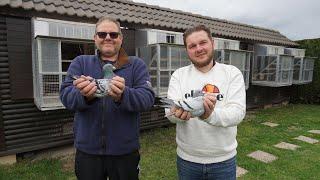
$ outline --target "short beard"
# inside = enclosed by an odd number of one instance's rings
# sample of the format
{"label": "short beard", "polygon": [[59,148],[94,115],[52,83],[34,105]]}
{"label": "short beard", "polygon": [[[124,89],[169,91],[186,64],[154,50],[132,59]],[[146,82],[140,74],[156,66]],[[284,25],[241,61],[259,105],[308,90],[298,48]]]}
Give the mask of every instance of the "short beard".
{"label": "short beard", "polygon": [[99,50],[100,54],[101,57],[99,58],[103,58],[101,59],[106,58],[107,59],[115,56],[118,55],[119,51],[119,49],[115,48],[114,51],[102,52],[104,51]]}
{"label": "short beard", "polygon": [[[116,50],[114,51],[112,51],[101,53],[102,56],[107,57],[112,57],[116,55],[117,54]],[[100,50],[100,52],[101,52],[101,51]]]}
{"label": "short beard", "polygon": [[200,68],[204,67],[210,64],[212,60],[214,62],[213,56],[213,52],[205,62],[200,62],[200,63],[195,61],[191,59],[190,59],[192,63],[193,63],[195,67]]}

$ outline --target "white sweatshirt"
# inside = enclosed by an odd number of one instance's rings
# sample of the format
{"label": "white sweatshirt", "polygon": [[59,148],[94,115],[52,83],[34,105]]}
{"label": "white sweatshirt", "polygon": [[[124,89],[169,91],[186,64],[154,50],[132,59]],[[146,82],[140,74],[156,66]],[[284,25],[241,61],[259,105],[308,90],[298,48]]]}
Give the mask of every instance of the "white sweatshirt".
{"label": "white sweatshirt", "polygon": [[[173,116],[169,116],[168,118],[171,122],[176,123],[176,131],[177,153],[179,157],[188,161],[205,164],[219,162],[227,160],[236,155],[236,151],[237,143],[236,138],[237,130],[237,126],[243,119],[245,115],[246,105],[246,97],[244,80],[241,71],[234,66],[216,63],[209,72],[204,73],[196,69],[194,65],[191,65],[177,69],[171,76],[168,92],[168,98],[175,100],[181,100],[185,98],[186,94],[190,94],[192,90],[200,90],[207,84],[215,85],[223,96],[222,101],[217,101],[213,112],[208,119],[202,120],[198,117],[192,118],[187,121],[183,121]],[[166,114],[169,114],[169,109],[166,109]]]}

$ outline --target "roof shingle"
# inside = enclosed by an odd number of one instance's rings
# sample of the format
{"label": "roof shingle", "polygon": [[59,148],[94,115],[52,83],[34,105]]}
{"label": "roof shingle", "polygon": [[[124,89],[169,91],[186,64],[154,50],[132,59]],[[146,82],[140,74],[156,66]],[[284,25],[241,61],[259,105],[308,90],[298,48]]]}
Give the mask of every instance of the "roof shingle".
{"label": "roof shingle", "polygon": [[58,13],[58,14],[71,16],[75,15],[80,17],[95,18],[99,18],[103,16],[115,17],[119,20],[124,22],[146,24],[153,26],[159,26],[165,28],[179,29],[183,30],[196,24],[204,24],[211,28],[212,32],[216,35],[220,36],[224,36],[232,38],[237,38],[287,46],[295,46],[297,44],[287,38],[279,32],[274,30],[224,20],[180,11],[181,10],[174,10],[146,4],[123,0],[46,0],[1,0],[0,6],[9,6],[12,8],[22,8],[26,10],[46,11],[48,13]]}

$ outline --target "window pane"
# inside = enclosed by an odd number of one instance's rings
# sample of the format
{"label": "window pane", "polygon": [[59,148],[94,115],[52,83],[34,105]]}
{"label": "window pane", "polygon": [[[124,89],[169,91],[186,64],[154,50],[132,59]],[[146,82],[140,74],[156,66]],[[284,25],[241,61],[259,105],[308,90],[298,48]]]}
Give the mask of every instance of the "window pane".
{"label": "window pane", "polygon": [[288,70],[292,69],[291,62],[292,64],[292,57],[288,56],[280,56],[281,60],[280,59],[281,65],[281,70]]}
{"label": "window pane", "polygon": [[169,83],[170,75],[171,75],[169,71],[161,71],[160,74],[160,86],[163,87],[168,87]]}
{"label": "window pane", "polygon": [[171,70],[176,69],[180,67],[181,67],[180,62],[180,52],[178,47],[171,46],[173,47],[169,48],[171,49]]}
{"label": "window pane", "polygon": [[76,57],[80,55],[94,55],[95,51],[94,43],[78,42],[61,42],[61,47],[62,65],[62,71],[65,72],[66,72],[72,60]]}
{"label": "window pane", "polygon": [[163,45],[161,45],[160,48],[160,68],[163,69],[167,69],[168,67],[168,47]]}
{"label": "window pane", "polygon": [[302,64],[301,65],[302,59],[300,58],[294,58],[294,63],[293,76],[293,80],[298,81],[300,80],[300,71]]}
{"label": "window pane", "polygon": [[166,37],[166,43],[175,43],[175,36],[171,34],[167,34]]}
{"label": "window pane", "polygon": [[190,61],[186,50],[184,47],[180,49],[181,57],[181,67],[188,66],[186,65],[190,65]]}
{"label": "window pane", "polygon": [[245,70],[246,57],[246,53],[244,52],[232,51],[230,52],[231,60],[230,58],[231,62],[230,64],[235,66],[242,71]]}
{"label": "window pane", "polygon": [[80,43],[72,42],[61,42],[61,46],[62,58],[64,60],[71,60],[80,55],[94,55],[94,43],[86,43],[78,42]]}
{"label": "window pane", "polygon": [[40,40],[41,46],[40,45],[41,51],[41,55],[39,61],[41,62],[42,68],[42,72],[59,72],[59,42],[58,40],[42,39]]}
{"label": "window pane", "polygon": [[260,81],[275,81],[276,71],[276,56],[258,56],[257,60],[255,61],[257,64],[257,74],[255,79],[259,80]]}
{"label": "window pane", "polygon": [[313,70],[314,64],[314,59],[306,58],[304,59],[305,65],[305,70]]}
{"label": "window pane", "polygon": [[230,51],[224,51],[224,56],[223,63],[226,64],[230,64]]}
{"label": "window pane", "polygon": [[214,50],[214,60],[217,62],[222,63],[222,51],[220,50]]}
{"label": "window pane", "polygon": [[157,51],[159,50],[158,49],[157,46],[152,46],[151,49],[151,59],[150,59],[152,63],[151,63],[150,67],[158,67],[158,53],[161,53]]}

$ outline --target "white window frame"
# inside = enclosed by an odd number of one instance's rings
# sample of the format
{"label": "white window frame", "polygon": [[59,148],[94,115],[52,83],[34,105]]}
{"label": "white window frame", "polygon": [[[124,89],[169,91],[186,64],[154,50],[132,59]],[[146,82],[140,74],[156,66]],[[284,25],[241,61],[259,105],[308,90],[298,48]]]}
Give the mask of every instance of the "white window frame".
{"label": "white window frame", "polygon": [[[35,103],[39,109],[43,111],[48,110],[63,109],[65,108],[62,104],[59,97],[59,92],[57,92],[57,95],[49,96],[51,95],[45,95],[44,88],[44,84],[47,83],[54,83],[56,82],[52,82],[43,82],[43,77],[46,75],[59,75],[59,80],[55,83],[59,84],[59,91],[64,78],[62,77],[67,75],[67,72],[62,71],[62,65],[63,61],[62,58],[62,54],[61,43],[65,42],[76,43],[90,43],[94,44],[95,43],[91,40],[92,41],[86,40],[76,40],[60,39],[45,37],[37,37],[33,42],[37,44],[37,48],[34,51],[35,56],[33,59],[33,68],[34,84],[33,82],[34,90],[34,95]],[[43,66],[42,53],[42,42],[46,40],[53,40],[58,42],[58,72],[43,72]],[[55,103],[50,104],[43,101],[47,98],[52,99]]]}

